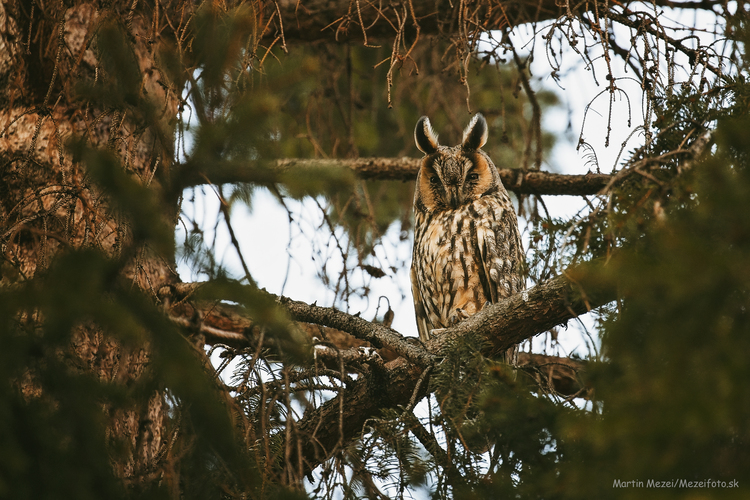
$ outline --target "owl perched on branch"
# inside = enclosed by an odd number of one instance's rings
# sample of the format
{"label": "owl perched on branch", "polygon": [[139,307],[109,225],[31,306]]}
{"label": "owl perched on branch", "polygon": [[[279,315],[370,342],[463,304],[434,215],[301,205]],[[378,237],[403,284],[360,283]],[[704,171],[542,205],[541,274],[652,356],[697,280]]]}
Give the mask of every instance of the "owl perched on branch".
{"label": "owl perched on branch", "polygon": [[[421,117],[415,128],[415,144],[425,154],[417,177],[414,201],[415,227],[411,280],[420,339],[425,342],[436,330],[449,327],[478,312],[488,303],[494,303],[523,289],[522,268],[523,254],[516,215],[507,192],[491,159],[481,148],[488,140],[488,126],[482,114],[476,114],[464,131],[461,144],[454,147],[441,146],[428,118]],[[515,348],[506,353],[506,361],[513,363],[515,359]]]}

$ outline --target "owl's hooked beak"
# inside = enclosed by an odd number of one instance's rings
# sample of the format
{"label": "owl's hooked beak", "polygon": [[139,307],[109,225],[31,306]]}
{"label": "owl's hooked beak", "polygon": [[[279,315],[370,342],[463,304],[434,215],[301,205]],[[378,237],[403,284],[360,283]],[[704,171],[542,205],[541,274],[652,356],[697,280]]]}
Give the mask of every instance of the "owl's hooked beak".
{"label": "owl's hooked beak", "polygon": [[447,201],[451,208],[455,209],[459,207],[463,202],[463,198],[461,192],[460,185],[456,184],[451,185],[447,185],[446,188]]}

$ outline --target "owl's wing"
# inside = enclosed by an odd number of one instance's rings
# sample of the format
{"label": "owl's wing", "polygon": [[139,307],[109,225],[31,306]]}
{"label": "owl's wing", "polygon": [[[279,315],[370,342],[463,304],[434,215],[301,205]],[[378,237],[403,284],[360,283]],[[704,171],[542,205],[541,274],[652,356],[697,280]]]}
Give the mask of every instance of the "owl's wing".
{"label": "owl's wing", "polygon": [[[490,302],[494,303],[522,290],[522,279],[523,253],[521,240],[514,212],[505,211],[499,222],[477,231],[478,244],[480,256],[485,278],[482,283],[486,297],[490,298]],[[505,362],[511,365],[517,365],[518,346],[514,345],[503,354]]]}
{"label": "owl's wing", "polygon": [[477,240],[483,272],[485,279],[483,283],[485,295],[492,304],[500,300],[520,291],[520,276],[522,253],[520,236],[515,215],[507,210],[503,210],[498,220],[495,220],[493,224],[477,228]]}
{"label": "owl's wing", "polygon": [[502,264],[498,262],[497,252],[496,231],[494,228],[483,226],[477,227],[477,244],[479,252],[482,274],[484,278],[480,280],[483,286],[486,299],[491,303],[496,303],[498,298],[498,292],[499,278],[498,269]]}
{"label": "owl's wing", "polygon": [[426,342],[429,338],[429,329],[427,323],[427,316],[425,311],[423,298],[418,286],[414,268],[412,266],[411,273],[412,290],[414,302],[416,320],[418,329],[419,337],[422,342]]}

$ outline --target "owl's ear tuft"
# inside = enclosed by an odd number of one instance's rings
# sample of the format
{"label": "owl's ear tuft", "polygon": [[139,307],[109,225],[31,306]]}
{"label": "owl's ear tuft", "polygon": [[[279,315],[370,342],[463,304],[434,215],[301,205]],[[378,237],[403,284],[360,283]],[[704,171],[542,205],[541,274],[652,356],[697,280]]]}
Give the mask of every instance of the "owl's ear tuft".
{"label": "owl's ear tuft", "polygon": [[419,150],[426,154],[431,154],[436,152],[439,146],[438,140],[438,136],[432,128],[429,118],[423,115],[417,122],[414,133],[415,142]]}
{"label": "owl's ear tuft", "polygon": [[488,126],[485,119],[481,113],[476,113],[466,128],[463,133],[462,147],[465,149],[474,150],[480,149],[487,142],[488,136]]}

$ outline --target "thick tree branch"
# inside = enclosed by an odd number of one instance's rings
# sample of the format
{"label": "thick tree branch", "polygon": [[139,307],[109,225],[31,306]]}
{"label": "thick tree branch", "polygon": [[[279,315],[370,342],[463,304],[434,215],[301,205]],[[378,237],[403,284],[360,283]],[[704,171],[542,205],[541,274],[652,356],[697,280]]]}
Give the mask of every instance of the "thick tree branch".
{"label": "thick tree branch", "polygon": [[[180,190],[186,187],[203,184],[209,181],[215,184],[250,182],[259,183],[275,182],[279,180],[279,173],[287,169],[322,168],[349,168],[361,179],[394,180],[406,181],[415,179],[421,160],[414,158],[361,158],[359,159],[284,159],[267,162],[265,167],[252,164],[215,164],[210,166],[208,175],[203,175],[199,169],[190,168],[185,170],[185,175],[181,176]],[[518,194],[561,195],[572,195],[577,196],[597,194],[612,179],[611,175],[590,173],[583,175],[566,175],[547,172],[516,169],[500,169],[499,173],[506,188]]]}
{"label": "thick tree branch", "polygon": [[[594,10],[593,2],[579,3],[570,3],[553,0],[486,0],[472,6],[471,23],[467,23],[466,8],[463,3],[444,0],[398,3],[339,0],[287,0],[278,2],[278,11],[275,2],[267,5],[267,16],[273,20],[263,36],[279,39],[279,43],[294,41],[316,42],[327,41],[349,42],[371,44],[378,40],[394,38],[399,31],[398,27],[403,26],[402,36],[410,41],[421,35],[442,35],[447,38],[460,32],[476,33],[558,18],[567,14],[566,8],[570,8],[570,13],[579,14],[584,9]],[[630,2],[638,4],[709,10],[723,3],[709,0],[678,2],[667,0],[655,0],[655,2]],[[603,13],[604,5],[600,5],[599,12]],[[279,13],[281,22],[274,17]]]}
{"label": "thick tree branch", "polygon": [[[383,409],[408,405],[422,370],[402,357],[386,364],[371,363],[371,372],[362,375],[345,389],[340,395],[317,407],[308,409],[297,426],[300,435],[304,436],[302,448],[303,461],[309,472],[363,432],[368,420],[379,418]],[[428,384],[421,384],[419,399],[426,394]],[[338,398],[343,396],[344,400],[343,416],[340,413],[340,403]]]}
{"label": "thick tree branch", "polygon": [[[485,354],[493,356],[512,346],[615,299],[615,288],[599,279],[596,269],[601,263],[593,262],[570,268],[561,275],[487,307],[471,317],[431,338],[425,347],[414,338],[404,336],[390,328],[332,308],[318,306],[270,294],[287,310],[293,320],[330,327],[345,332],[378,348],[388,347],[419,368],[424,368],[432,364],[449,343],[467,335],[481,335],[490,340],[491,346]],[[201,283],[183,283],[160,289],[159,296],[166,302],[173,320],[184,326],[191,325],[206,337],[206,343],[226,343],[242,346],[252,345],[253,323],[239,307],[225,304],[192,302],[188,300]]]}
{"label": "thick tree branch", "polygon": [[[600,264],[596,262],[570,268],[561,275],[487,307],[471,317],[431,338],[425,349],[419,342],[383,325],[328,307],[323,307],[269,294],[286,309],[293,320],[330,327],[350,334],[378,348],[388,347],[421,368],[428,367],[450,342],[468,334],[485,336],[493,345],[486,354],[491,356],[568,320],[615,299],[615,289],[594,278],[597,274],[590,271]],[[241,344],[244,337],[249,344],[252,334],[252,320],[244,316],[241,308],[222,304],[193,304],[186,301],[200,284],[185,283],[160,289],[163,300],[170,296],[171,310],[176,311],[183,325],[189,319],[201,333],[217,342],[233,341]]]}
{"label": "thick tree branch", "polygon": [[[490,341],[487,355],[502,352],[511,346],[614,299],[616,294],[612,287],[596,279],[599,262],[568,269],[564,274],[493,305],[430,340],[426,350],[419,342],[404,337],[394,330],[330,308],[307,304],[284,297],[277,297],[278,303],[285,307],[293,319],[336,328],[379,347],[389,347],[403,356],[385,365],[375,357],[369,365],[371,369],[345,388],[342,394],[318,407],[308,410],[296,426],[301,435],[308,436],[302,448],[302,458],[309,471],[361,433],[368,419],[378,418],[384,408],[407,407],[414,394],[420,375],[425,368],[438,359],[442,350],[453,340],[465,335],[483,335]],[[551,386],[569,387],[565,392],[573,391],[579,384],[576,376],[577,366],[563,361],[530,359],[525,364],[554,366],[563,365],[558,379],[566,379],[565,383],[556,383],[550,373]],[[247,342],[251,343],[252,330],[247,327],[249,319],[225,319],[238,311],[223,310],[224,305],[212,305],[213,315],[221,319],[225,328],[242,327],[234,334],[246,336]],[[165,287],[159,293],[172,295],[174,302],[179,303],[190,295],[198,284],[184,284],[177,287]],[[338,397],[345,397],[342,415]],[[426,384],[422,384],[417,397],[426,392]],[[224,342],[227,335],[216,337],[216,342]],[[204,313],[193,316],[207,318],[212,317]],[[208,339],[209,331],[201,330]]]}
{"label": "thick tree branch", "polygon": [[[160,298],[170,304],[170,319],[181,326],[200,334],[207,345],[223,344],[235,348],[256,347],[259,336],[253,329],[253,323],[239,307],[227,304],[203,303],[187,300],[199,285],[194,283],[182,283],[169,287],[163,287],[159,294]],[[537,369],[545,375],[547,382],[556,392],[566,396],[578,392],[581,388],[576,374],[585,367],[583,362],[566,358],[521,352],[518,358],[519,366]],[[334,345],[346,365],[350,362],[363,363],[372,361],[371,343],[364,340],[359,340],[350,334],[337,329],[323,328],[320,333],[316,332],[317,327],[306,323],[309,337],[317,336]],[[417,350],[413,353],[417,360],[435,359],[432,355],[425,352],[414,338],[393,337],[394,332],[381,330],[383,325],[372,324],[372,329],[381,334],[381,340],[389,351],[394,351],[388,346],[395,342],[404,342]],[[316,344],[316,358],[324,363],[330,360],[332,369],[338,369],[339,354],[332,354],[333,349]],[[306,310],[308,319],[325,314],[316,315],[308,312],[318,306],[303,305],[297,308],[298,312]],[[335,316],[340,318],[338,323],[349,315],[333,310]],[[387,355],[381,350],[381,355],[388,361],[393,359],[394,354]],[[264,338],[265,347],[272,347],[272,339]],[[377,334],[373,333],[370,337],[376,340]],[[364,320],[354,317],[357,323]],[[335,323],[326,319],[326,323]]]}
{"label": "thick tree branch", "polygon": [[[598,273],[591,273],[591,267],[601,264],[597,262],[570,269],[562,275],[491,306],[430,340],[428,350],[438,356],[447,343],[463,335],[478,334],[486,336],[491,342],[490,354],[502,352],[512,345],[615,299],[615,289],[595,278]],[[407,406],[422,369],[408,368],[408,363],[393,371],[386,369],[375,378],[362,377],[351,394],[357,401],[352,410],[346,409],[344,419],[354,434],[344,436],[343,442],[347,442],[356,437],[368,419],[378,417],[383,409],[389,407]],[[323,432],[322,415],[336,411],[339,403],[331,400],[300,421],[300,428],[316,428],[316,443],[332,443],[335,439]],[[350,333],[356,336],[362,335],[356,329],[357,321],[344,322],[337,310],[318,311],[319,317],[306,316],[307,320],[313,319],[325,321],[343,329],[354,327]],[[322,457],[330,457],[330,447],[315,446],[311,441],[303,459],[311,465],[317,464]],[[376,391],[381,387],[388,387],[386,398],[378,398]],[[406,361],[401,358],[397,362]]]}
{"label": "thick tree branch", "polygon": [[[403,25],[406,37],[413,39],[417,34],[415,23],[419,25],[419,34],[451,34],[464,27],[465,21],[461,16],[465,14],[463,4],[444,0],[399,3],[359,1],[355,3],[348,0],[303,0],[299,2],[289,0],[280,3],[281,24],[275,23],[274,29],[266,30],[265,36],[280,37],[282,27],[285,41],[296,40],[310,42],[335,40],[341,42],[373,41],[394,38],[398,32],[398,27]],[[479,21],[481,25],[469,27],[472,31],[478,29],[499,29],[509,25],[518,25],[542,19],[557,18],[563,11],[554,0],[529,0],[499,1],[491,0],[484,2],[486,6],[478,8],[475,22]],[[269,8],[269,17],[273,9]],[[405,17],[408,21],[400,22]]]}
{"label": "thick tree branch", "polygon": [[596,279],[597,273],[590,273],[590,268],[597,264],[589,263],[566,270],[563,274],[487,307],[481,311],[429,340],[427,347],[430,352],[439,353],[451,342],[458,338],[468,335],[479,335],[488,339],[492,343],[486,355],[494,356],[538,333],[542,332],[616,299],[615,288]]}

